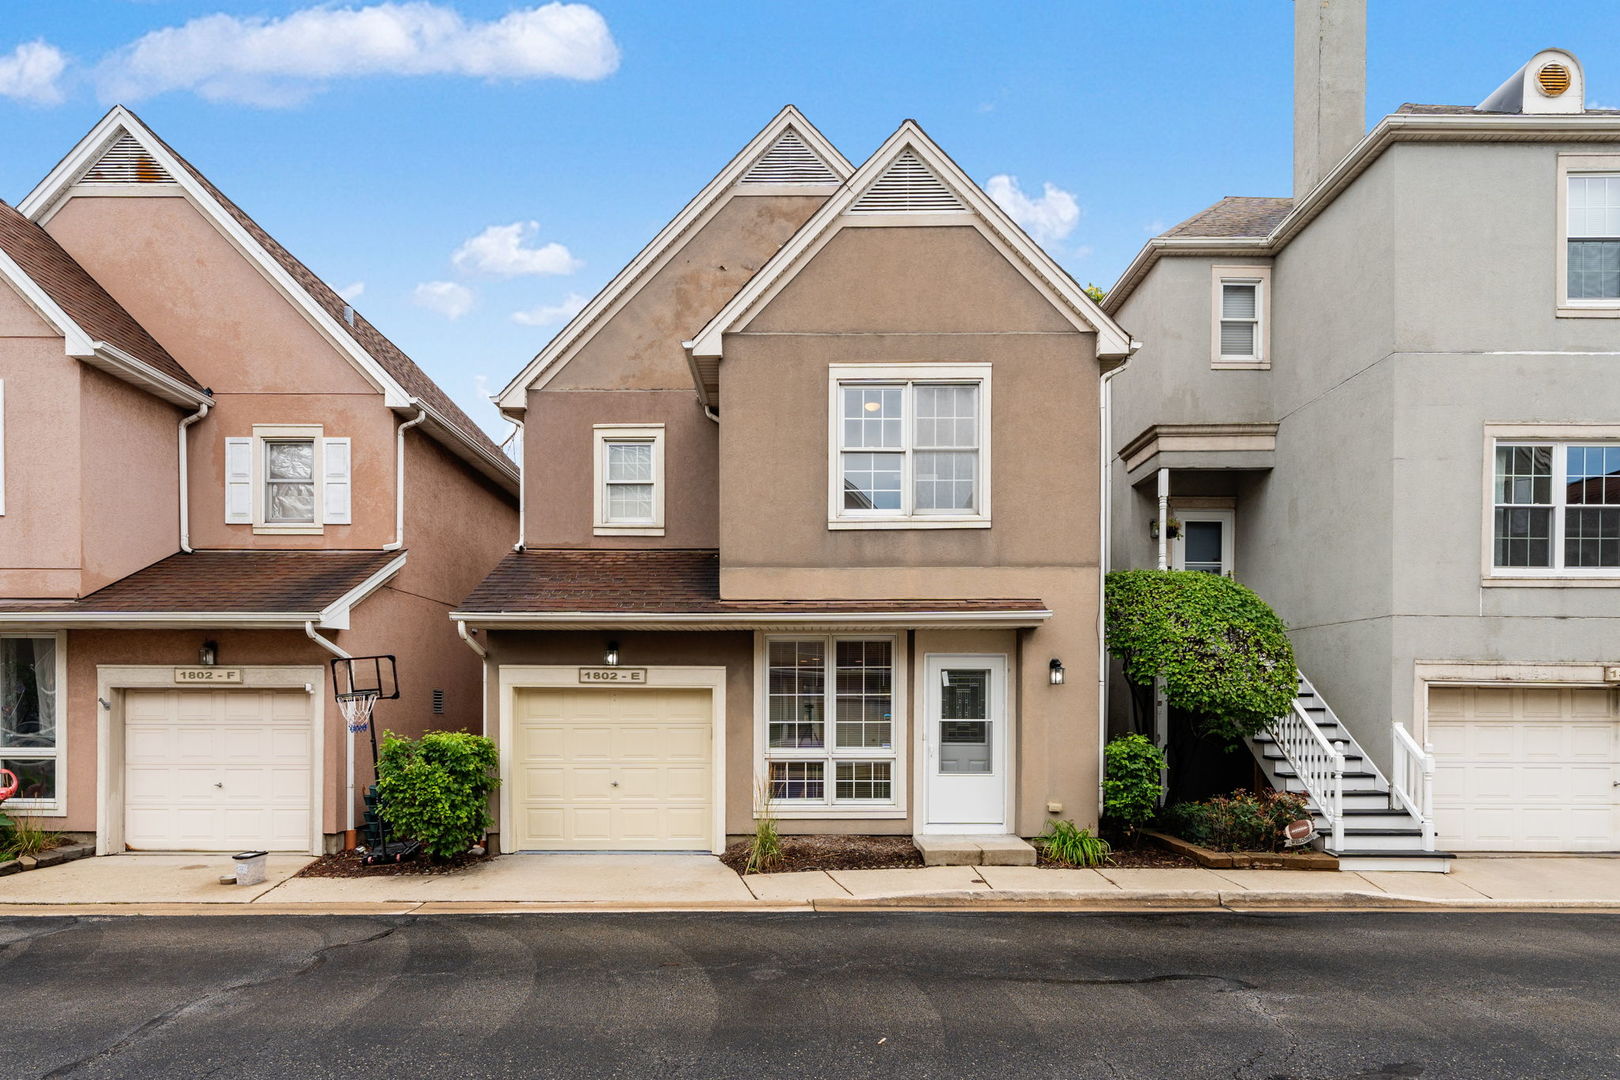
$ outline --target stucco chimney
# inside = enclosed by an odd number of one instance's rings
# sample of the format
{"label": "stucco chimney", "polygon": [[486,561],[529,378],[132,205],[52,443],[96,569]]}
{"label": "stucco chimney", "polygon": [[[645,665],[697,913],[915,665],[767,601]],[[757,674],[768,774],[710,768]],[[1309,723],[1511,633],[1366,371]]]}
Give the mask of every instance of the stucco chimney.
{"label": "stucco chimney", "polygon": [[1365,134],[1366,46],[1366,0],[1295,0],[1294,198],[1305,196],[1347,153]]}

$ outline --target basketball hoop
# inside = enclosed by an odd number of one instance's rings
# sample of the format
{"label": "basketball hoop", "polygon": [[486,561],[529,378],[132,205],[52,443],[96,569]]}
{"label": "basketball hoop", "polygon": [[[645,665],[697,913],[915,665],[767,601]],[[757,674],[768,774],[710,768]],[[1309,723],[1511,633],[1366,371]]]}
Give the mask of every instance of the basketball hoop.
{"label": "basketball hoop", "polygon": [[337,698],[338,706],[351,733],[364,732],[369,728],[374,707],[381,694],[374,690],[365,690],[346,694],[339,694]]}

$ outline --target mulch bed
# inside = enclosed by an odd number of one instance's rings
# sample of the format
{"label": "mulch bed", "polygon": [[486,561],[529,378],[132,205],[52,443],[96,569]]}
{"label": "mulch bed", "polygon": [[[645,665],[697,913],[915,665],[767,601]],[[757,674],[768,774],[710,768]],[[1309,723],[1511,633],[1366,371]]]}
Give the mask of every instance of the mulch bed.
{"label": "mulch bed", "polygon": [[[1157,869],[1180,868],[1196,868],[1201,864],[1187,856],[1153,847],[1145,846],[1137,849],[1125,849],[1115,848],[1106,864],[1105,868],[1148,868]],[[1069,865],[1046,857],[1038,844],[1038,867],[1065,868]]]}
{"label": "mulch bed", "polygon": [[[923,866],[923,860],[909,836],[871,836],[831,834],[825,835],[782,837],[783,858],[772,872],[906,868]],[[729,846],[720,858],[724,864],[741,875],[748,861],[749,842],[738,842]]]}
{"label": "mulch bed", "polygon": [[373,866],[364,865],[360,854],[354,851],[346,851],[319,857],[298,873],[296,877],[333,878],[353,878],[370,877],[456,874],[473,868],[486,861],[486,857],[466,854],[444,861],[435,861],[422,856],[408,862]]}

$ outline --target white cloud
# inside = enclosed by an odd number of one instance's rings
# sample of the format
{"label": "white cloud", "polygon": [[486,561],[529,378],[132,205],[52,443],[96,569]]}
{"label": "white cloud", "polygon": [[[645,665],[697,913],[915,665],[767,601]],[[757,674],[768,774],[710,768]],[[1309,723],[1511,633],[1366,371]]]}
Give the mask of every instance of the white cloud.
{"label": "white cloud", "polygon": [[416,285],[412,295],[413,303],[438,313],[452,320],[458,319],[471,309],[474,297],[471,290],[459,283],[447,281],[434,281]]}
{"label": "white cloud", "polygon": [[580,294],[570,292],[560,303],[553,305],[540,305],[525,311],[514,312],[511,317],[514,322],[524,325],[535,326],[549,326],[565,322],[579,312],[586,303],[588,298]]}
{"label": "white cloud", "polygon": [[530,221],[488,227],[480,234],[467,240],[452,256],[452,264],[463,273],[479,272],[500,276],[539,275],[564,275],[573,273],[583,264],[573,257],[565,245],[552,241],[539,247],[524,247],[539,229],[538,222]]}
{"label": "white cloud", "polygon": [[1006,174],[998,174],[990,178],[985,187],[990,197],[1036,240],[1044,244],[1067,237],[1079,222],[1081,210],[1073,194],[1047,182],[1043,185],[1043,195],[1033,199],[1021,189],[1016,177]]}
{"label": "white cloud", "polygon": [[343,288],[336,290],[339,296],[344,300],[351,303],[362,295],[365,290],[365,281],[356,281]]}
{"label": "white cloud", "polygon": [[319,91],[328,80],[369,76],[459,75],[493,80],[551,78],[598,80],[617,70],[620,52],[603,17],[587,4],[558,2],[516,10],[491,21],[467,20],[453,8],[425,0],[387,1],[363,7],[312,6],[278,18],[213,14],[147,33],[103,60],[99,72],[100,93],[108,100],[133,100],[175,90],[191,90],[205,98],[270,106],[294,104]]}
{"label": "white cloud", "polygon": [[59,49],[41,40],[20,44],[8,55],[0,55],[0,96],[41,104],[57,104],[65,98],[57,81],[67,67],[67,57]]}

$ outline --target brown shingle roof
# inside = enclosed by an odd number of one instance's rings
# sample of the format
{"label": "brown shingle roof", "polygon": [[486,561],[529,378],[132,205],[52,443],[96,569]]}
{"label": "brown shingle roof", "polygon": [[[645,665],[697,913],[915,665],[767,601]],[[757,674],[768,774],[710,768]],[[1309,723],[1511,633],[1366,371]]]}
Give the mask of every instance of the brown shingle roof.
{"label": "brown shingle roof", "polygon": [[[499,458],[503,456],[498,446],[414,361],[356,311],[348,329],[359,345],[412,396],[425,402],[467,439]],[[220,205],[301,286],[316,303],[341,324],[346,324],[345,310],[351,308],[341,296],[277,241],[183,157],[153,132],[153,136]]]}
{"label": "brown shingle roof", "polygon": [[1161,234],[1166,237],[1264,237],[1292,209],[1292,198],[1255,197],[1227,197]]}
{"label": "brown shingle roof", "polygon": [[200,551],[173,555],[74,601],[0,601],[0,620],[5,613],[54,612],[81,614],[140,612],[305,614],[320,612],[400,556],[400,552],[366,551]]}
{"label": "brown shingle roof", "polygon": [[1038,599],[981,599],[725,600],[720,597],[718,552],[714,549],[534,549],[510,553],[461,605],[461,610],[484,613],[570,613],[729,614],[912,613],[1043,612],[1046,606]]}
{"label": "brown shingle roof", "polygon": [[0,247],[92,340],[104,341],[191,388],[202,390],[202,386],[42,228],[26,218],[11,206],[0,201]]}

